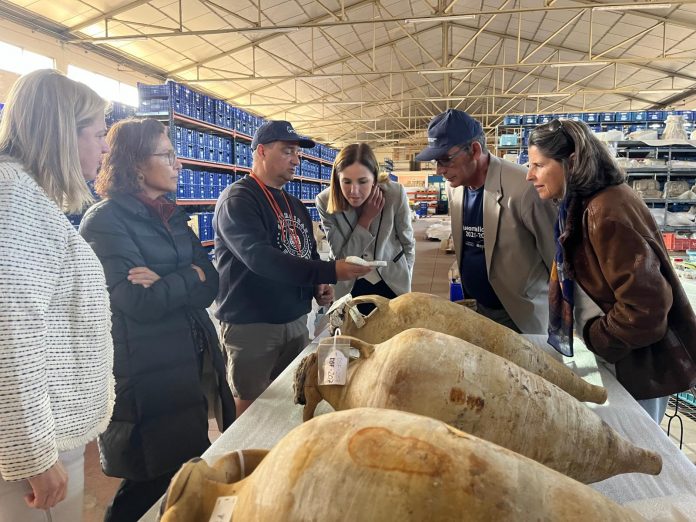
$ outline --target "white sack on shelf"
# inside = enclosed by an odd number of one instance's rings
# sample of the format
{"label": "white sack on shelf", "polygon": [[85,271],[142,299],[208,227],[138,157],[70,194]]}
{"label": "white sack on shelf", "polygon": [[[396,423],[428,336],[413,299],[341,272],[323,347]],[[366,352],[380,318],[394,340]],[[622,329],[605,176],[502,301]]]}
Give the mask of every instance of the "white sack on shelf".
{"label": "white sack on shelf", "polygon": [[[687,212],[665,212],[663,208],[651,208],[650,210],[658,225],[659,226],[694,226],[696,216]],[[666,222],[664,221],[666,216]]]}
{"label": "white sack on shelf", "polygon": [[669,198],[690,199],[692,198],[682,196],[691,192],[689,182],[684,180],[680,180],[678,181],[671,181],[665,182],[664,189],[664,198]]}
{"label": "white sack on shelf", "polygon": [[639,130],[632,132],[628,135],[628,139],[631,140],[641,141],[650,140],[654,140],[658,139],[658,135],[657,131],[653,130]]}

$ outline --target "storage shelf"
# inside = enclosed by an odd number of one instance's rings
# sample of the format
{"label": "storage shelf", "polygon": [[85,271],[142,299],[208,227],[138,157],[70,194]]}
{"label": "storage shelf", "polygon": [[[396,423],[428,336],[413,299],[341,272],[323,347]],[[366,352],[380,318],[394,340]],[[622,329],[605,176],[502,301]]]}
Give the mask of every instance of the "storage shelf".
{"label": "storage shelf", "polygon": [[172,114],[172,119],[178,122],[187,123],[194,126],[211,130],[220,134],[223,134],[231,137],[244,136],[232,129],[220,126],[181,114],[174,112]]}
{"label": "storage shelf", "polygon": [[329,184],[329,180],[307,177],[305,176],[295,175],[293,179],[298,180],[312,182],[325,184]]}
{"label": "storage shelf", "polygon": [[177,158],[185,165],[193,165],[207,167],[216,168],[230,171],[234,172],[238,169],[242,169],[245,167],[240,167],[233,165],[208,161],[182,157]]}
{"label": "storage shelf", "polygon": [[641,199],[646,203],[656,203],[679,204],[692,204],[690,205],[696,204],[696,200],[682,200],[674,198],[670,198],[666,199],[662,198],[649,198],[645,199]]}
{"label": "storage shelf", "polygon": [[665,174],[670,173],[676,175],[680,174],[685,175],[691,174],[696,176],[696,167],[691,168],[687,167],[664,167],[656,166],[654,167],[638,167],[626,168],[624,169],[627,174],[642,174],[646,175],[655,174]]}
{"label": "storage shelf", "polygon": [[661,230],[665,232],[677,232],[681,231],[686,232],[696,232],[696,225],[693,225],[689,226],[664,226],[660,227]]}

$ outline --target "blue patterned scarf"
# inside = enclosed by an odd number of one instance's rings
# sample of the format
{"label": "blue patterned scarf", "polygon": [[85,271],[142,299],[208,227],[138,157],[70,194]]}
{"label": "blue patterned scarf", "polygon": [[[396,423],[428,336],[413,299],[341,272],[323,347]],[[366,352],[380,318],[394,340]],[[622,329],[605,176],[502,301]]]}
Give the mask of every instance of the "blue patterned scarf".
{"label": "blue patterned scarf", "polygon": [[550,276],[548,298],[549,296],[549,310],[548,343],[564,356],[573,357],[573,319],[574,297],[574,282],[569,276],[564,263],[564,257],[562,245],[562,240],[567,237],[566,225],[568,212],[569,200],[565,198],[560,206],[558,217],[554,230],[554,235],[556,246],[556,252]]}

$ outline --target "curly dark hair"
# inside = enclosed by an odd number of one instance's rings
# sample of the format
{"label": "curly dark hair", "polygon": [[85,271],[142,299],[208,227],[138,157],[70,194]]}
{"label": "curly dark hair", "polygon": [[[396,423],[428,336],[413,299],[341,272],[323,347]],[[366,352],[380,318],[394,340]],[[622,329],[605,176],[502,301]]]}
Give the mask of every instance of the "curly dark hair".
{"label": "curly dark hair", "polygon": [[145,119],[139,120],[130,118],[116,123],[109,131],[106,138],[111,151],[104,156],[101,169],[95,184],[95,190],[100,196],[108,198],[118,194],[135,194],[143,191],[139,177],[138,168],[155,152],[161,135],[167,132],[166,127],[159,121],[152,119]]}

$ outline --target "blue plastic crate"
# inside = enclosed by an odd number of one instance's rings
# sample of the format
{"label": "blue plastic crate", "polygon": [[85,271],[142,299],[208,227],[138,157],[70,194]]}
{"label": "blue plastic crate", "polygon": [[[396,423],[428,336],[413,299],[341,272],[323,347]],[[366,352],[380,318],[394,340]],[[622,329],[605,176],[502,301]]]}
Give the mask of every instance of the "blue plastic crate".
{"label": "blue plastic crate", "polygon": [[537,115],[535,114],[529,114],[531,115],[526,115],[522,116],[522,123],[526,125],[536,125],[537,123]]}
{"label": "blue plastic crate", "polygon": [[504,147],[509,146],[518,146],[519,136],[516,134],[505,134],[500,136],[499,137],[499,145]]}
{"label": "blue plastic crate", "polygon": [[583,117],[583,121],[584,121],[588,123],[598,123],[600,120],[600,113],[584,113]]}
{"label": "blue plastic crate", "polygon": [[634,121],[634,113],[632,112],[619,112],[615,113],[615,121],[620,122],[630,122]]}
{"label": "blue plastic crate", "polygon": [[581,113],[569,113],[567,119],[574,121],[583,121],[583,114]]}
{"label": "blue plastic crate", "polygon": [[635,111],[637,112],[633,112],[633,121],[638,122],[642,122],[647,121],[647,111]]}
{"label": "blue plastic crate", "polygon": [[508,115],[504,117],[504,125],[517,125],[521,124],[521,116],[517,115]]}
{"label": "blue plastic crate", "polygon": [[542,114],[544,115],[539,115],[537,121],[540,124],[546,124],[553,120],[556,116],[553,114]]}
{"label": "blue plastic crate", "polygon": [[663,111],[647,111],[647,121],[656,122],[664,122],[665,118],[665,112]]}
{"label": "blue plastic crate", "polygon": [[599,118],[601,122],[613,122],[615,121],[616,113],[612,112],[603,112],[602,114],[601,112]]}

